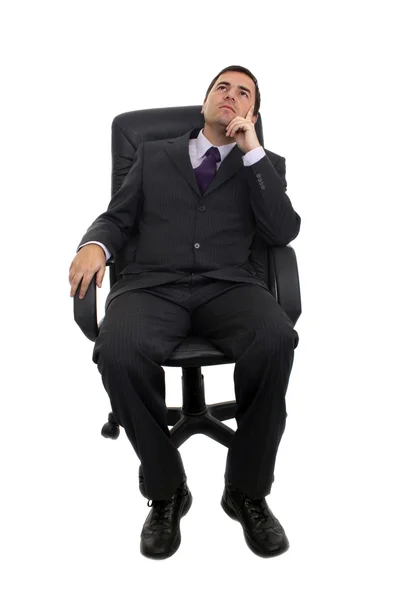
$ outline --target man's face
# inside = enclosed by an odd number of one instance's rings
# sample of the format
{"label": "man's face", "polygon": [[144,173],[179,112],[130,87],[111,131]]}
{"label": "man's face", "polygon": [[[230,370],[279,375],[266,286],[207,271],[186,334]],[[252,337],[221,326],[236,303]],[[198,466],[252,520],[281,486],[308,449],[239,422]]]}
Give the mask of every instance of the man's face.
{"label": "man's face", "polygon": [[[227,126],[231,120],[237,116],[245,117],[251,105],[255,105],[255,85],[252,79],[244,73],[233,71],[226,71],[220,75],[210,91],[206,100],[204,101],[201,112],[204,116],[205,122],[211,125],[216,124]],[[257,122],[258,115],[252,118],[253,123]],[[232,108],[226,108],[222,105],[225,105]]]}

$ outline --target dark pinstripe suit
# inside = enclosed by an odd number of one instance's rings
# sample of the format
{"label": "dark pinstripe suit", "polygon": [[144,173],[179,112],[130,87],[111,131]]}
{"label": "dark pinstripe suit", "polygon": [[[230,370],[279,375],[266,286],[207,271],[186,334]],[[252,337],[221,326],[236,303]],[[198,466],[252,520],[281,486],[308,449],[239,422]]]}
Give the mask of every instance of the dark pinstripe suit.
{"label": "dark pinstripe suit", "polygon": [[210,340],[236,361],[234,374],[238,427],[229,450],[225,476],[251,497],[265,496],[270,492],[276,455],[286,418],[285,396],[298,337],[291,321],[273,298],[264,282],[258,278],[249,258],[252,241],[256,232],[270,245],[287,245],[298,235],[301,219],[294,210],[286,193],[285,160],[265,149],[266,156],[250,167],[243,167],[241,150],[236,145],[222,163],[213,181],[202,196],[198,188],[188,152],[189,137],[197,137],[198,128],[176,139],[142,143],[137,150],[132,167],[120,189],[114,194],[107,211],[98,217],[79,244],[94,240],[101,241],[114,256],[131,237],[135,224],[140,225],[134,261],[121,273],[122,277],[112,288],[106,302],[106,313],[94,350],[93,359],[97,363],[116,418],[124,428],[142,464],[147,498],[167,499],[175,492],[184,472],[179,451],[171,445],[166,419],[164,371],[161,365],[190,330]]}

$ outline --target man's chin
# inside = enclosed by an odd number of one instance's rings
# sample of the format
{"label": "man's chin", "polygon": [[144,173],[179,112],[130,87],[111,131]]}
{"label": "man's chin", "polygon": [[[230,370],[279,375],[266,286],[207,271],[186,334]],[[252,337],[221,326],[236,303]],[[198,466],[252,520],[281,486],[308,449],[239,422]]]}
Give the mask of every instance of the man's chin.
{"label": "man's chin", "polygon": [[217,116],[214,122],[215,126],[225,127],[229,124],[233,117],[229,117],[231,116],[228,114],[223,114]]}

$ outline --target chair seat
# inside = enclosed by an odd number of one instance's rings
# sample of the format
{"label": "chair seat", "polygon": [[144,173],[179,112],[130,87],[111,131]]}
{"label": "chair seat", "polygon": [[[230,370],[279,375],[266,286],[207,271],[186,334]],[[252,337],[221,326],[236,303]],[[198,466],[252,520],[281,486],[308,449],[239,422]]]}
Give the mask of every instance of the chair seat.
{"label": "chair seat", "polygon": [[236,362],[227,356],[208,340],[195,336],[189,336],[179,344],[174,350],[164,365],[174,367],[198,367],[232,363]]}

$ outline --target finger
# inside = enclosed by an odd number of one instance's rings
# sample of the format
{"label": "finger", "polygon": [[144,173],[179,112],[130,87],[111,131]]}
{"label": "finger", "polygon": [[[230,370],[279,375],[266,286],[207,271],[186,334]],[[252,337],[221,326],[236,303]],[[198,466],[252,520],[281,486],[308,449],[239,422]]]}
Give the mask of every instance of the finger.
{"label": "finger", "polygon": [[232,118],[229,122],[226,127],[228,128],[229,127],[233,124],[239,120],[241,120],[244,118],[240,116],[235,116],[237,117]]}
{"label": "finger", "polygon": [[90,274],[88,278],[88,276],[84,276],[81,286],[79,294],[79,298],[82,299],[85,295],[89,286],[92,277]]}
{"label": "finger", "polygon": [[79,298],[82,299],[85,295],[92,280],[94,275],[93,271],[92,273],[87,273],[84,277],[82,281],[80,293]]}
{"label": "finger", "polygon": [[82,279],[82,281],[79,293],[79,299],[83,299],[85,295],[87,290],[87,286],[85,287]]}
{"label": "finger", "polygon": [[231,137],[233,136],[235,130],[235,126],[233,127],[231,127],[228,132],[227,135]]}
{"label": "finger", "polygon": [[[73,282],[76,277],[77,277],[78,273],[76,270],[77,269],[74,269],[70,271],[69,276],[69,283],[72,285]],[[83,273],[80,274],[83,275]]]}
{"label": "finger", "polygon": [[252,105],[249,109],[249,110],[246,115],[246,120],[250,120],[250,122],[252,118],[254,113],[254,105]]}
{"label": "finger", "polygon": [[96,283],[98,287],[101,287],[102,285],[102,281],[104,276],[105,270],[105,268],[101,268],[98,272],[96,276]]}
{"label": "finger", "polygon": [[230,136],[234,136],[235,133],[241,130],[246,131],[247,129],[247,124],[243,123],[239,123],[232,127],[230,131]]}
{"label": "finger", "polygon": [[75,296],[76,291],[79,284],[82,278],[83,274],[84,273],[80,273],[75,275],[71,282],[71,288],[70,295],[71,297]]}
{"label": "finger", "polygon": [[[235,117],[235,122],[233,124],[231,121],[227,127],[227,133],[230,135],[231,132],[233,127],[238,124],[243,123],[244,121],[242,117],[237,117],[236,119]],[[240,119],[240,121],[236,120],[239,119]]]}

